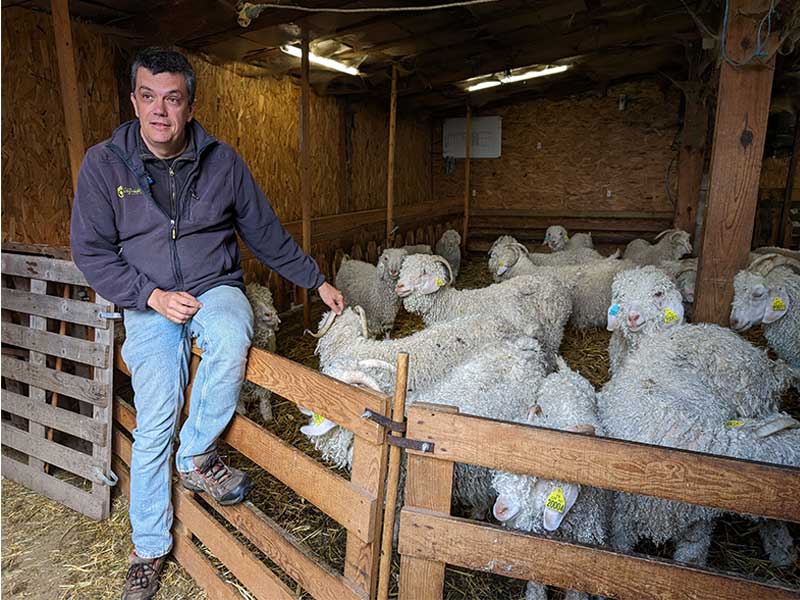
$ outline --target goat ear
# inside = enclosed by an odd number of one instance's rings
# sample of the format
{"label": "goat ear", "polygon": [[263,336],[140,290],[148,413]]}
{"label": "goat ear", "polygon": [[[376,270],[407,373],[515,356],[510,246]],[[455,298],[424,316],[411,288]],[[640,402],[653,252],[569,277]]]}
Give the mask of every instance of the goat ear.
{"label": "goat ear", "polygon": [[684,310],[682,301],[680,301],[667,303],[662,312],[662,321],[664,326],[670,327],[684,323]]}
{"label": "goat ear", "polygon": [[442,278],[436,275],[425,275],[420,277],[418,285],[416,287],[416,291],[421,294],[426,295],[436,293],[440,288],[446,284],[446,281]]}
{"label": "goat ear", "polygon": [[783,288],[778,288],[771,296],[767,304],[762,321],[763,323],[768,324],[776,321],[785,315],[790,308],[790,301],[788,296]]}
{"label": "goat ear", "polygon": [[609,308],[607,312],[607,331],[613,331],[619,328],[620,322],[620,314],[621,310],[619,304],[612,304]]}

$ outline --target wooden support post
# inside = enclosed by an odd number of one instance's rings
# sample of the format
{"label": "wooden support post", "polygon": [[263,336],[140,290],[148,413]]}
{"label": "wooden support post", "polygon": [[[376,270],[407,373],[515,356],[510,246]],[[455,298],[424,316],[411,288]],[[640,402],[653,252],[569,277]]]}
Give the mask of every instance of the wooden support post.
{"label": "wooden support post", "polygon": [[397,82],[397,68],[394,64],[392,67],[392,81],[389,118],[389,142],[387,172],[387,210],[386,233],[387,247],[394,225],[394,187],[395,165],[396,129]]}
{"label": "wooden support post", "polygon": [[[300,180],[302,211],[302,250],[310,256],[311,250],[311,185],[309,136],[310,132],[310,93],[309,70],[309,33],[308,26],[304,24],[302,36],[302,49],[301,68],[302,74],[300,124]],[[309,291],[303,288],[301,295],[304,308],[304,327],[311,328],[311,320]]]}
{"label": "wooden support post", "polygon": [[791,215],[790,211],[792,202],[794,183],[800,159],[800,116],[796,120],[794,141],[787,179],[783,203],[778,228],[777,246],[787,247],[791,244],[792,232],[793,228]]}
{"label": "wooden support post", "polygon": [[[717,109],[710,170],[711,176],[698,269],[695,306],[695,321],[727,324],[733,295],[733,279],[737,271],[747,264],[751,243],[775,61],[774,55],[763,64],[754,59],[745,66],[735,66],[726,60],[720,66]],[[730,0],[725,41],[728,58],[738,61],[747,61],[753,53],[758,24],[770,4],[768,0]]]}
{"label": "wooden support post", "polygon": [[53,19],[62,101],[65,118],[67,143],[72,176],[73,192],[77,189],[78,174],[85,150],[82,129],[78,88],[70,18],[69,13],[68,0],[51,0],[51,10]]}
{"label": "wooden support post", "polygon": [[704,167],[706,139],[709,115],[707,107],[700,92],[694,89],[690,89],[685,92],[685,111],[683,129],[681,136],[681,146],[678,161],[678,195],[675,208],[674,227],[688,232],[693,235],[696,227],[697,212]]}
{"label": "wooden support post", "polygon": [[[378,583],[378,600],[388,600],[392,554],[392,545],[395,523],[395,514],[398,492],[399,477],[401,458],[401,449],[396,446],[390,446],[389,461],[383,530]],[[405,353],[398,354],[397,370],[392,415],[392,419],[397,422],[403,422],[405,418],[405,409],[409,356]],[[393,437],[402,437],[401,432],[392,432]]]}
{"label": "wooden support post", "polygon": [[462,243],[463,250],[466,251],[468,238],[469,220],[470,214],[470,194],[471,190],[470,179],[471,157],[471,130],[472,108],[468,105],[467,107],[465,137],[465,180],[464,203],[464,209]]}

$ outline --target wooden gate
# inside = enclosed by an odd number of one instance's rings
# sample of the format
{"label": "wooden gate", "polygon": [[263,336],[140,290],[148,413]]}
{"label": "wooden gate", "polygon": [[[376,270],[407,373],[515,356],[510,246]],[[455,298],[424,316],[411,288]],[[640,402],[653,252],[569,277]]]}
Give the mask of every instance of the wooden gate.
{"label": "wooden gate", "polygon": [[[375,597],[388,449],[385,431],[381,426],[362,417],[366,409],[380,415],[388,415],[389,397],[352,387],[276,355],[253,348],[249,354],[246,379],[304,407],[325,416],[355,434],[351,478],[348,480],[245,417],[237,414],[221,439],[335,520],[347,530],[347,543],[343,575],[316,558],[288,532],[248,501],[236,506],[224,507],[202,494],[202,499],[222,518],[234,527],[314,598],[322,600],[367,600]],[[176,523],[173,532],[177,559],[212,598],[239,598],[238,592],[221,578],[216,570],[192,542],[194,538],[200,540],[256,598],[268,600],[297,598],[295,592],[240,542],[189,492],[176,485],[173,493]],[[131,406],[118,399],[115,405],[114,462],[123,490],[128,490],[131,441],[128,435],[135,426],[135,412]],[[201,359],[201,352],[195,348],[190,370],[192,380]],[[128,371],[118,354],[117,365],[124,373]]]}
{"label": "wooden gate", "polygon": [[452,407],[417,404],[409,408],[407,437],[432,444],[430,453],[409,452],[404,507],[401,514],[399,551],[401,555],[400,600],[438,600],[442,599],[445,563],[613,598],[643,600],[648,599],[739,600],[747,598],[800,599],[800,590],[665,560],[617,553],[613,551],[507,529],[450,515],[453,469],[456,462],[698,504],[800,523],[800,470],[630,442],[594,437],[462,415]]}
{"label": "wooden gate", "polygon": [[[2,404],[2,475],[95,519],[106,519],[110,510],[111,422],[114,322],[114,306],[90,290],[83,276],[71,261],[28,253],[14,253],[34,248],[4,244],[2,258],[2,369],[3,381]],[[76,299],[81,295],[91,301]]]}

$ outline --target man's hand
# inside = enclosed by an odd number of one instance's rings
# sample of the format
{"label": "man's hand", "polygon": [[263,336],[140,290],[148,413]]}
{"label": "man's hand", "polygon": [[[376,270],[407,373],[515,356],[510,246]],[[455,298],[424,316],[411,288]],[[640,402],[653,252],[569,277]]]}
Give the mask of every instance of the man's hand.
{"label": "man's hand", "polygon": [[178,324],[182,324],[188,321],[203,306],[198,300],[186,292],[166,292],[159,289],[155,289],[148,298],[148,306],[152,308],[169,320]]}
{"label": "man's hand", "polygon": [[326,282],[318,288],[318,293],[325,304],[334,311],[337,315],[341,315],[345,305],[343,296],[341,292],[333,286]]}

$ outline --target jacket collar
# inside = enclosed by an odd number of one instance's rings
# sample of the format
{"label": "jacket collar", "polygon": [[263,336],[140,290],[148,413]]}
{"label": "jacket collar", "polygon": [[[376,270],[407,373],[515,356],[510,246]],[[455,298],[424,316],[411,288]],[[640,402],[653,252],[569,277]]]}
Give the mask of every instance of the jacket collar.
{"label": "jacket collar", "polygon": [[[134,174],[141,183],[147,183],[148,176],[144,168],[139,149],[140,131],[139,121],[135,119],[124,123],[115,129],[107,145],[110,150],[119,157]],[[219,142],[214,137],[207,133],[197,120],[193,119],[188,125],[196,151],[195,161],[199,161],[205,150]]]}

